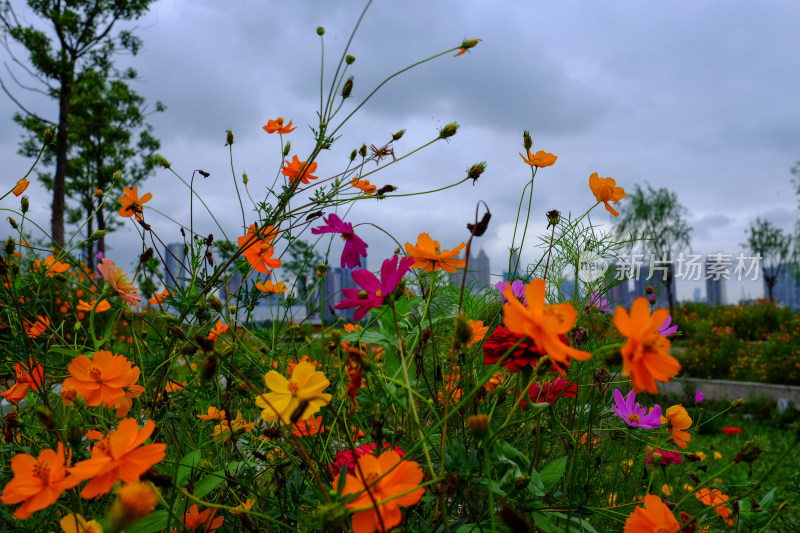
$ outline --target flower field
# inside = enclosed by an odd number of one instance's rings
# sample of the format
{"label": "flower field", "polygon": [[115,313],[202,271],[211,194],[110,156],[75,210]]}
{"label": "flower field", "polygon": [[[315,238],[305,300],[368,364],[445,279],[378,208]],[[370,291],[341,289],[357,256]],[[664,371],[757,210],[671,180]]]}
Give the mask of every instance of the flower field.
{"label": "flower field", "polygon": [[[222,242],[193,231],[193,222],[159,218],[147,203],[160,193],[156,184],[125,188],[122,197],[97,191],[98,198],[119,207],[118,217],[141,233],[142,253],[132,269],[100,256],[94,269],[79,261],[80,236],[59,249],[31,235],[26,177],[7,183],[5,195],[20,197],[0,259],[0,340],[3,407],[0,450],[0,530],[129,533],[239,531],[599,532],[652,533],[794,530],[799,516],[774,481],[797,465],[797,426],[774,428],[782,437],[765,437],[755,425],[734,425],[738,402],[712,410],[700,394],[682,403],[659,400],[659,386],[682,373],[743,376],[794,384],[800,375],[791,346],[800,346],[798,317],[762,303],[752,308],[682,308],[674,320],[690,345],[680,360],[671,355],[671,316],[642,297],[611,313],[601,297],[613,282],[609,275],[587,281],[566,297],[558,285],[588,241],[611,253],[623,246],[590,222],[593,209],[616,215],[626,196],[623,184],[596,172],[585,176],[585,211],[577,215],[548,211],[548,233],[540,237],[539,262],[522,266],[514,253],[538,238],[527,233],[531,212],[544,211],[531,192],[541,186],[559,157],[534,147],[529,131],[522,135],[521,164],[531,178],[507,199],[519,208],[504,280],[479,292],[450,279],[468,269],[467,259],[492,222],[487,204],[477,201],[474,219],[452,222],[463,229],[463,242],[438,242],[436,226],[409,242],[396,242],[390,220],[381,229],[396,252],[380,257],[363,236],[358,205],[364,201],[390,202],[401,194],[376,173],[417,151],[457,140],[458,123],[444,124],[425,145],[400,155],[401,129],[384,145],[345,150],[334,167],[315,161],[323,150],[330,150],[350,117],[337,114],[352,95],[351,60],[345,49],[331,89],[304,119],[269,118],[261,133],[273,151],[275,178],[262,197],[246,203],[256,177],[235,176],[228,192],[243,215],[234,240]],[[289,290],[287,250],[297,247],[299,235],[316,237],[324,262],[310,265],[313,288],[302,295]],[[187,234],[181,275],[161,276],[163,239],[168,229]],[[353,271],[337,305],[325,308],[322,282],[335,264]],[[462,179],[407,194],[432,194],[480,179],[487,165],[475,162]],[[480,40],[469,39],[424,61],[464,61]],[[292,124],[313,121],[311,152],[294,154],[291,141],[304,132]],[[183,163],[158,157],[162,174],[182,179],[193,199],[192,179],[180,174]],[[252,320],[249,312],[266,300],[276,312],[269,322]],[[298,300],[322,321],[295,321],[290,309]],[[235,135],[229,130],[224,140],[233,162]],[[364,269],[366,257],[379,269]],[[341,239],[342,253],[330,251]]]}

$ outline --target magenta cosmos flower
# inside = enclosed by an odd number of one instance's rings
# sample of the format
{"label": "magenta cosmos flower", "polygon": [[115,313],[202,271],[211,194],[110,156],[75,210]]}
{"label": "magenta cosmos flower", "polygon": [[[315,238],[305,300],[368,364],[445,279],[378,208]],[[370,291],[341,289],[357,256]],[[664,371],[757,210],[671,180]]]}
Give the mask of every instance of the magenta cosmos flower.
{"label": "magenta cosmos flower", "polygon": [[668,316],[664,323],[660,326],[658,330],[661,335],[667,338],[669,335],[676,334],[678,330],[678,326],[677,324],[670,326],[672,320],[670,316]]}
{"label": "magenta cosmos flower", "polygon": [[352,224],[343,222],[337,215],[332,213],[327,217],[323,219],[327,225],[314,228],[311,229],[312,234],[335,233],[339,233],[345,242],[341,258],[341,268],[353,268],[357,266],[361,266],[361,257],[367,257],[367,251],[368,244],[366,243],[354,233]]}
{"label": "magenta cosmos flower", "polygon": [[352,278],[361,289],[344,288],[342,291],[346,299],[335,306],[336,309],[345,309],[357,307],[353,318],[357,321],[362,319],[371,308],[380,308],[385,297],[391,293],[397,286],[402,278],[410,269],[415,259],[407,257],[400,259],[395,255],[392,259],[388,259],[383,262],[381,269],[381,277],[380,281],[371,271],[362,269],[353,271]]}
{"label": "magenta cosmos flower", "polygon": [[659,428],[661,424],[661,407],[656,405],[648,415],[646,408],[635,402],[635,393],[632,389],[623,400],[621,392],[615,388],[614,395],[615,403],[612,407],[615,413],[629,426],[647,429],[652,429]]}

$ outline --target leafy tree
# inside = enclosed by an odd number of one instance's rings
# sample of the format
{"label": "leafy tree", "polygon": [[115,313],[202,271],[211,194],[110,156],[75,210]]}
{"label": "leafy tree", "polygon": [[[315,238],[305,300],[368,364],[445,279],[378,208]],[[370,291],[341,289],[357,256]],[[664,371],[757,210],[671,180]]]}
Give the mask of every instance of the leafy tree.
{"label": "leafy tree", "polygon": [[688,211],[679,202],[676,194],[664,188],[654,189],[648,183],[645,189],[637,184],[625,199],[616,223],[615,233],[618,238],[632,237],[630,248],[640,247],[645,255],[660,261],[665,261],[665,273],[658,278],[665,288],[669,304],[669,311],[672,316],[674,307],[673,281],[675,276],[673,255],[689,247],[691,228],[684,217]]}
{"label": "leafy tree", "polygon": [[299,239],[295,239],[288,245],[289,260],[283,263],[282,268],[285,272],[291,274],[291,279],[295,279],[295,286],[298,293],[298,298],[305,302],[308,313],[310,314],[314,305],[310,300],[310,294],[316,283],[316,274],[318,266],[323,260],[322,256],[314,250],[313,245]]}
{"label": "leafy tree", "polygon": [[[101,69],[93,69],[81,74],[73,89],[74,96],[70,114],[66,195],[77,201],[78,205],[67,210],[69,224],[86,220],[86,237],[92,235],[95,230],[112,231],[122,223],[116,215],[118,208],[117,197],[121,195],[124,187],[129,187],[145,179],[153,170],[155,163],[155,152],[161,144],[152,134],[152,127],[145,122],[146,110],[144,99],[129,87],[126,81],[137,77],[134,70],[122,72],[111,71],[111,63],[104,63]],[[36,118],[17,114],[14,119],[32,133],[23,144],[19,153],[35,158],[39,150],[38,134],[44,125]],[[86,240],[87,267],[93,268],[94,241]],[[44,167],[52,166],[56,158],[54,151],[44,151],[42,163]],[[39,178],[49,189],[53,189],[53,178],[49,173],[39,172]],[[105,253],[105,238],[102,233],[97,242],[97,251]],[[158,102],[154,111],[163,111],[164,107]],[[106,196],[95,194],[98,189]]]}
{"label": "leafy tree", "polygon": [[[53,197],[51,225],[51,236],[55,245],[61,247],[64,243],[64,216],[66,212],[67,174],[72,108],[76,99],[75,88],[81,81],[80,77],[98,67],[109,63],[113,54],[121,50],[136,54],[142,42],[128,31],[111,32],[118,21],[137,19],[146,11],[152,0],[27,0],[28,10],[46,25],[46,30],[40,29],[20,18],[9,0],[4,0],[0,5],[0,29],[3,46],[15,62],[39,87],[33,87],[17,82],[22,87],[46,95],[58,102],[58,116],[54,121],[30,111],[1,83],[2,88],[20,108],[25,116],[36,118],[42,123],[57,125],[55,144],[55,170],[52,182]],[[28,52],[30,68],[15,56],[9,42],[9,38],[23,47]]]}
{"label": "leafy tree", "polygon": [[785,267],[790,254],[792,239],[791,235],[785,234],[782,229],[773,225],[767,220],[757,218],[746,231],[748,240],[745,244],[753,254],[761,257],[761,267],[768,290],[768,295],[771,302],[775,302],[773,291],[781,272]]}

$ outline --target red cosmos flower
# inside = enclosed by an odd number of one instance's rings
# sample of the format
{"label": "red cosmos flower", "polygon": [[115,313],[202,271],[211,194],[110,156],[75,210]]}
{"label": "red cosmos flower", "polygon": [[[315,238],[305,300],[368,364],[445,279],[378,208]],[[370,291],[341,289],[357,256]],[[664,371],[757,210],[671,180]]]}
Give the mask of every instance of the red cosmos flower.
{"label": "red cosmos flower", "polygon": [[[550,404],[555,402],[561,397],[575,397],[576,393],[579,388],[576,384],[560,377],[551,380],[533,383],[529,390],[529,395],[532,401],[536,403],[546,403]],[[527,406],[526,399],[522,399],[521,404]]]}
{"label": "red cosmos flower", "polygon": [[727,435],[738,434],[742,434],[743,432],[741,428],[735,427],[723,427],[723,433]]}
{"label": "red cosmos flower", "polygon": [[343,222],[336,214],[332,213],[327,217],[323,219],[326,225],[312,228],[311,233],[315,235],[326,233],[339,233],[345,242],[341,258],[341,268],[353,268],[357,266],[361,266],[361,257],[367,257],[367,251],[368,244],[366,243],[354,233],[352,224]]}
{"label": "red cosmos flower", "polygon": [[485,364],[491,365],[497,362],[510,351],[501,365],[506,367],[509,371],[514,372],[529,364],[535,366],[540,358],[546,354],[530,337],[526,338],[522,335],[514,333],[499,324],[483,345]]}
{"label": "red cosmos flower", "polygon": [[35,391],[39,391],[38,387],[42,384],[44,373],[43,367],[33,358],[29,358],[29,364],[20,363],[16,363],[14,367],[16,383],[9,389],[2,392],[3,397],[12,402],[19,402],[25,397],[30,387]]}
{"label": "red cosmos flower", "polygon": [[308,184],[310,179],[315,179],[319,177],[311,174],[317,170],[317,163],[314,162],[307,165],[305,161],[299,161],[298,157],[294,154],[292,161],[283,166],[281,170],[282,174],[290,179],[290,181],[300,180],[304,184]]}

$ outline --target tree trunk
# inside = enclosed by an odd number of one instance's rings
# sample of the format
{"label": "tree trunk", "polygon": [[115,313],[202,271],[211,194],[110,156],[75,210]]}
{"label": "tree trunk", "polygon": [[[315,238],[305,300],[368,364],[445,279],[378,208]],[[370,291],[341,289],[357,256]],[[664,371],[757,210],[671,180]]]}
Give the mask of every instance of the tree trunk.
{"label": "tree trunk", "polygon": [[87,207],[87,231],[86,251],[87,253],[86,266],[91,272],[94,268],[94,254],[93,256],[94,243],[90,238],[93,232],[93,219],[92,221],[93,202],[90,196],[86,205]]}
{"label": "tree trunk", "polygon": [[65,189],[68,145],[68,118],[70,107],[73,79],[73,73],[69,72],[62,75],[59,96],[59,118],[56,139],[56,168],[53,183],[53,194],[51,226],[51,235],[54,246],[58,249],[62,248],[65,242],[64,216],[65,212]]}

